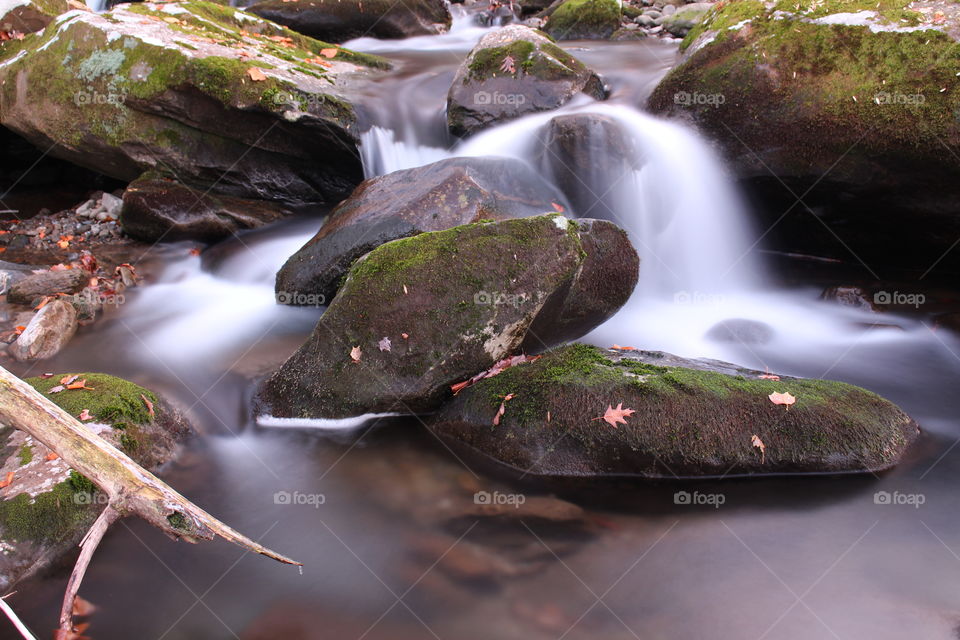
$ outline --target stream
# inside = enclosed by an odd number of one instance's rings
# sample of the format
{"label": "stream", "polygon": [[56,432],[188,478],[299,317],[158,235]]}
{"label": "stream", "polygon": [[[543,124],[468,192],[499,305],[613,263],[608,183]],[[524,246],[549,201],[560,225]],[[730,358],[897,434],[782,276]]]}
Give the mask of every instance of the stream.
{"label": "stream", "polygon": [[[920,423],[924,434],[901,465],[882,476],[781,478],[557,488],[503,481],[492,468],[460,458],[427,432],[418,418],[390,418],[362,425],[335,424],[316,429],[261,427],[250,413],[253,379],[278,366],[308,336],[323,308],[289,308],[274,303],[275,271],[318,229],[318,220],[299,219],[251,232],[192,256],[184,245],[168,244],[150,255],[153,283],[134,292],[115,315],[84,330],[43,371],[100,370],[132,379],[178,401],[200,432],[161,477],[197,504],[254,539],[304,563],[303,572],[244,553],[225,543],[175,544],[142,522],[125,519],[106,536],[83,583],[82,596],[97,606],[89,633],[96,640],[295,639],[714,639],[762,640],[956,638],[960,632],[960,517],[953,469],[960,475],[960,341],[923,315],[875,314],[822,301],[816,283],[783,282],[770,268],[749,210],[708,143],[680,124],[659,120],[636,109],[676,59],[676,45],[659,42],[567,42],[563,46],[600,73],[612,88],[607,103],[576,100],[554,113],[529,116],[455,144],[446,133],[443,102],[457,67],[484,32],[460,15],[449,34],[398,41],[356,40],[345,46],[389,57],[397,68],[369,90],[361,152],[367,177],[456,156],[512,156],[528,162],[546,176],[541,135],[550,119],[561,113],[599,113],[620,124],[642,167],[613,182],[600,170],[577,176],[586,190],[603,196],[602,214],[628,230],[642,258],[640,284],[626,307],[583,340],[602,346],[617,344],[716,358],[784,374],[843,380],[873,390],[901,406]],[[480,518],[464,507],[477,490],[534,496],[556,494],[588,510],[573,522],[545,516]],[[66,569],[24,584],[10,602],[41,638],[57,619]],[[767,341],[719,341],[710,329],[731,318],[765,324]],[[676,492],[687,492],[697,504],[683,504]]]}

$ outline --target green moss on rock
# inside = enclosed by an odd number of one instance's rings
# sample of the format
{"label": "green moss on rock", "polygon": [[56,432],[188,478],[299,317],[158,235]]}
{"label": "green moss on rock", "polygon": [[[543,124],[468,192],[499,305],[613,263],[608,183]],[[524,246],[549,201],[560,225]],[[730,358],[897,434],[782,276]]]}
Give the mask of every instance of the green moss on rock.
{"label": "green moss on rock", "polygon": [[607,39],[619,28],[621,12],[619,2],[615,0],[567,0],[555,9],[548,19],[544,29],[549,35],[559,40],[588,39]]}

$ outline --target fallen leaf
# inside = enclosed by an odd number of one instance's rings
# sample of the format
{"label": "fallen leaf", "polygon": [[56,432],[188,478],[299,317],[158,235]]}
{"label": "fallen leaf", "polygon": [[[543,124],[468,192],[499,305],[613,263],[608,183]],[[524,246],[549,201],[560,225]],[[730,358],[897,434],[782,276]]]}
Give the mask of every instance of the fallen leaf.
{"label": "fallen leaf", "polygon": [[93,388],[86,386],[86,379],[83,379],[66,385],[66,389],[71,390],[93,390]]}
{"label": "fallen leaf", "polygon": [[92,614],[96,611],[96,606],[79,596],[75,596],[73,604],[73,615],[79,617],[86,617]]}
{"label": "fallen leaf", "polygon": [[592,419],[595,420],[603,420],[616,429],[617,423],[627,424],[626,419],[625,418],[630,416],[636,411],[630,408],[624,409],[622,403],[619,403],[617,408],[613,408],[610,404],[602,417]]}
{"label": "fallen leaf", "polygon": [[523,354],[506,358],[495,363],[493,367],[486,371],[480,373],[468,380],[451,385],[451,390],[455,395],[464,389],[484,379],[496,376],[503,371],[511,367],[528,362],[534,362],[543,356],[535,356],[529,357]]}
{"label": "fallen leaf", "polygon": [[72,376],[68,374],[59,380],[60,384],[70,384],[77,380],[80,377],[77,375],[72,375]]}
{"label": "fallen leaf", "polygon": [[763,464],[765,459],[765,446],[761,439],[756,435],[754,434],[751,439],[751,443],[753,447],[758,448],[761,452],[761,464]]}
{"label": "fallen leaf", "polygon": [[498,410],[493,419],[492,423],[494,426],[498,426],[501,418],[505,412],[505,403],[509,401],[515,397],[515,394],[508,394],[504,396]]}
{"label": "fallen leaf", "polygon": [[759,376],[760,379],[762,379],[778,381],[780,380],[780,376],[774,374],[764,373]]}
{"label": "fallen leaf", "polygon": [[55,452],[51,452],[46,455],[45,460],[48,461],[53,461],[58,459],[59,455]]}
{"label": "fallen leaf", "polygon": [[246,72],[252,81],[257,82],[265,81],[267,77],[259,68],[255,67],[249,67]]}
{"label": "fallen leaf", "polygon": [[0,488],[5,488],[11,484],[15,475],[12,471],[7,473],[5,479],[2,481],[0,481]]}
{"label": "fallen leaf", "polygon": [[786,405],[787,409],[796,402],[796,398],[787,392],[781,393],[773,392],[768,397],[773,404],[780,405]]}
{"label": "fallen leaf", "polygon": [[59,393],[65,390],[65,387],[62,385],[58,385],[53,387],[48,391],[48,393],[53,394]]}
{"label": "fallen leaf", "polygon": [[389,337],[384,337],[378,344],[380,351],[388,351],[388,352],[392,350],[392,344]]}
{"label": "fallen leaf", "polygon": [[516,72],[515,65],[515,61],[513,57],[508,54],[504,59],[501,65],[500,70],[503,72],[514,74]]}
{"label": "fallen leaf", "polygon": [[551,422],[551,412],[549,411],[547,411],[546,417],[546,421],[549,422]]}
{"label": "fallen leaf", "polygon": [[339,49],[335,48],[325,48],[320,50],[319,54],[329,59],[333,58],[339,53]]}
{"label": "fallen leaf", "polygon": [[50,302],[54,300],[56,296],[44,296],[41,300],[39,304],[33,310],[38,311],[44,307]]}
{"label": "fallen leaf", "polygon": [[148,410],[148,414],[151,418],[155,416],[154,405],[144,394],[140,394],[140,396]]}
{"label": "fallen leaf", "polygon": [[401,333],[401,337],[405,340],[409,339],[409,334],[405,333]]}
{"label": "fallen leaf", "polygon": [[350,352],[350,356],[354,363],[359,363],[361,359],[362,353],[360,346],[354,346]]}
{"label": "fallen leaf", "polygon": [[624,351],[638,351],[637,347],[627,346],[622,346],[615,344],[611,348],[611,350]]}
{"label": "fallen leaf", "polygon": [[194,248],[189,251],[189,255],[194,256],[198,256],[201,254],[201,250],[198,248]]}
{"label": "fallen leaf", "polygon": [[92,420],[95,417],[91,415],[87,409],[83,409],[79,415],[78,414],[78,419],[82,421]]}
{"label": "fallen leaf", "polygon": [[564,213],[565,209],[562,205],[555,202],[551,202],[551,204],[556,212],[560,213]]}
{"label": "fallen leaf", "polygon": [[48,379],[52,377],[53,377],[54,374],[52,373],[44,373],[39,376],[42,379]]}
{"label": "fallen leaf", "polygon": [[406,285],[404,283],[403,287],[403,291],[405,295],[408,294],[408,289]]}
{"label": "fallen leaf", "polygon": [[19,336],[26,328],[26,327],[22,325],[17,325],[19,326],[14,327],[14,333]]}

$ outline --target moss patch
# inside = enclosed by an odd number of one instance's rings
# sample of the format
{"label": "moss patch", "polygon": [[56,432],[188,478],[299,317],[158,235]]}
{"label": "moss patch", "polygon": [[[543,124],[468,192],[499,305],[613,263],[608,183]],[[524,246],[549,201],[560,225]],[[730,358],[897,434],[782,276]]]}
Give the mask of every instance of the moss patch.
{"label": "moss patch", "polygon": [[608,38],[619,28],[621,12],[619,3],[615,0],[565,0],[550,16],[543,30],[558,40],[579,39],[603,39]]}
{"label": "moss patch", "polygon": [[50,393],[50,389],[61,386],[59,380],[62,376],[56,376],[47,379],[31,378],[24,380],[45,396],[73,416],[79,415],[85,408],[97,421],[108,424],[118,424],[131,423],[144,426],[152,421],[141,395],[145,397],[156,406],[159,401],[155,394],[140,386],[117,377],[99,373],[66,374],[67,375],[78,375],[80,379],[85,379],[92,390],[65,390],[58,393]]}
{"label": "moss patch", "polygon": [[8,500],[0,501],[0,520],[3,524],[3,532],[4,538],[17,541],[57,541],[72,536],[92,520],[96,511],[89,503],[88,494],[77,490],[69,480],[57,484],[51,491],[37,495],[33,500],[25,493]]}

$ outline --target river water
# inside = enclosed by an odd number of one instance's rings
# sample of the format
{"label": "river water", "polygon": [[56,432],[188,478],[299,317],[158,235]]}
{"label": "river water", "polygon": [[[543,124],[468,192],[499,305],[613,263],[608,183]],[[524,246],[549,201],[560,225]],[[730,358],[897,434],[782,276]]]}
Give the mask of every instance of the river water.
{"label": "river water", "polygon": [[[155,252],[143,269],[157,275],[115,315],[83,331],[45,370],[101,370],[134,379],[178,401],[202,433],[162,475],[172,486],[232,526],[306,565],[302,573],[220,543],[175,544],[140,522],[124,520],[105,538],[85,579],[81,595],[98,606],[89,634],[96,639],[466,639],[844,639],[957,638],[960,625],[960,519],[955,490],[960,463],[959,341],[922,314],[877,316],[821,302],[818,287],[772,276],[750,216],[709,145],[685,128],[647,116],[636,109],[677,57],[675,45],[651,41],[635,43],[582,42],[563,45],[606,77],[613,91],[607,105],[577,102],[563,112],[600,112],[622,126],[644,166],[618,185],[603,184],[604,175],[580,176],[592,190],[614,190],[610,215],[630,232],[643,259],[641,283],[629,305],[586,340],[715,357],[783,373],[844,380],[884,394],[920,421],[924,435],[901,466],[879,477],[808,477],[565,488],[562,496],[586,509],[581,516],[561,521],[528,506],[481,518],[472,506],[475,491],[522,494],[527,506],[549,490],[532,483],[506,483],[489,467],[458,457],[425,431],[418,418],[384,420],[358,429],[286,429],[257,427],[249,410],[254,378],[274,368],[305,339],[322,310],[275,306],[272,277],[286,258],[317,230],[318,220],[299,220],[243,235],[194,257],[186,245],[168,245]],[[457,155],[508,155],[536,163],[540,136],[550,116],[532,116],[453,147],[443,128],[443,102],[457,65],[484,31],[460,20],[449,35],[394,42],[359,40],[349,46],[390,57],[398,68],[371,90],[362,152],[368,176]],[[66,577],[65,570],[26,584],[10,601],[41,638],[53,627]],[[719,342],[706,336],[715,323],[736,317],[764,322],[771,337],[765,343]],[[698,505],[677,504],[677,491],[686,491]]]}

